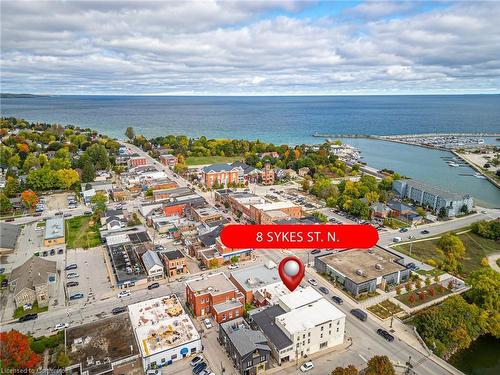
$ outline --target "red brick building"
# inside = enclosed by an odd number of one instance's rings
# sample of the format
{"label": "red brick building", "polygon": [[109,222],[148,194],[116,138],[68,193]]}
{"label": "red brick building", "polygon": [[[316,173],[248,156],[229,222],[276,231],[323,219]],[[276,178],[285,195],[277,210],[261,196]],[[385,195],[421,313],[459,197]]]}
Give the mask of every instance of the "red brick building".
{"label": "red brick building", "polygon": [[243,316],[244,310],[244,296],[231,282],[223,272],[207,276],[191,281],[186,282],[186,299],[195,316],[200,317],[211,315],[218,323],[231,320]]}
{"label": "red brick building", "polygon": [[274,184],[275,180],[275,175],[274,171],[271,167],[269,163],[266,163],[264,168],[261,172],[262,184],[266,185],[270,185]]}
{"label": "red brick building", "polygon": [[173,156],[175,155],[168,154],[164,154],[159,156],[160,160],[160,161],[162,164],[171,168],[175,167],[178,161],[177,157]]}
{"label": "red brick building", "polygon": [[130,157],[127,162],[129,168],[133,168],[139,166],[145,165],[148,164],[147,159],[146,157],[137,155],[133,155],[135,156]]}
{"label": "red brick building", "polygon": [[238,169],[230,164],[220,163],[222,164],[215,164],[205,167],[201,169],[203,182],[210,189],[214,184],[218,184],[223,186],[227,186],[231,184],[236,184],[239,182]]}

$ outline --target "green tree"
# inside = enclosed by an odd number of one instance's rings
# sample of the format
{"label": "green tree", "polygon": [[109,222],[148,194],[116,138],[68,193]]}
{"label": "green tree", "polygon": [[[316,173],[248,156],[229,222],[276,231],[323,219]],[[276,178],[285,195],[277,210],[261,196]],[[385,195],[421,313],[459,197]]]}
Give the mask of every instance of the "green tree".
{"label": "green tree", "polygon": [[92,203],[94,208],[94,212],[101,213],[105,212],[106,208],[107,197],[105,193],[101,192],[97,192],[91,199],[91,203]]}
{"label": "green tree", "polygon": [[69,357],[65,354],[64,350],[61,350],[57,355],[56,359],[56,363],[59,369],[64,369],[69,366],[70,362],[70,361]]}
{"label": "green tree", "polygon": [[8,197],[2,192],[0,192],[0,212],[1,214],[5,214],[11,212],[12,209],[12,205]]}
{"label": "green tree", "polygon": [[8,158],[7,163],[8,167],[12,168],[14,167],[18,168],[20,167],[21,159],[19,155],[17,154],[10,156],[9,159]]}
{"label": "green tree", "polygon": [[484,267],[472,272],[468,277],[467,282],[471,287],[471,288],[466,295],[469,300],[481,308],[487,310],[500,312],[500,274],[491,268],[489,267]]}
{"label": "green tree", "polygon": [[94,144],[87,148],[85,152],[89,157],[95,167],[96,170],[106,170],[110,168],[110,164],[109,155],[107,149],[102,145],[98,144]]}
{"label": "green tree", "polygon": [[39,159],[35,154],[31,153],[26,157],[26,158],[23,164],[23,169],[25,173],[27,173],[33,168],[38,168],[40,167],[40,163]]}
{"label": "green tree", "polygon": [[337,367],[332,371],[331,375],[358,375],[358,370],[352,365],[350,365],[346,367]]}
{"label": "green tree", "polygon": [[450,233],[445,233],[439,240],[437,244],[439,249],[446,257],[446,259],[443,265],[447,270],[452,271],[457,271],[459,266],[459,261],[464,257],[465,253],[465,247],[459,237],[455,235]]}
{"label": "green tree", "polygon": [[8,176],[6,182],[3,192],[7,197],[14,197],[20,192],[20,188],[18,179],[13,177],[14,176]]}
{"label": "green tree", "polygon": [[395,371],[393,366],[391,362],[387,356],[373,356],[367,363],[367,368],[364,375],[395,375]]}
{"label": "green tree", "polygon": [[351,204],[351,206],[349,210],[349,214],[350,213],[354,216],[365,219],[368,219],[369,215],[369,206],[365,203],[358,199],[354,199]]}
{"label": "green tree", "polygon": [[417,207],[416,211],[418,215],[422,217],[423,218],[427,217],[426,216],[426,212],[424,208],[422,207]]}
{"label": "green tree", "polygon": [[55,173],[59,181],[59,186],[64,189],[67,190],[73,187],[80,182],[80,177],[77,172],[73,169],[61,169],[55,172]]}
{"label": "green tree", "polygon": [[79,160],[79,164],[81,169],[81,178],[82,182],[93,182],[95,178],[96,174],[95,168],[93,163],[91,159],[88,155],[89,154],[84,153],[80,158]]}
{"label": "green tree", "polygon": [[379,201],[379,195],[377,192],[373,191],[370,191],[366,193],[364,197],[368,202],[370,204],[372,204]]}
{"label": "green tree", "polygon": [[127,127],[127,128],[124,134],[125,134],[125,135],[129,140],[133,140],[135,137],[135,133],[133,127]]}
{"label": "green tree", "polygon": [[27,186],[36,191],[43,191],[55,189],[59,188],[59,180],[56,176],[55,171],[51,170],[48,166],[43,167],[43,168],[35,170],[31,170],[28,174],[26,182]]}

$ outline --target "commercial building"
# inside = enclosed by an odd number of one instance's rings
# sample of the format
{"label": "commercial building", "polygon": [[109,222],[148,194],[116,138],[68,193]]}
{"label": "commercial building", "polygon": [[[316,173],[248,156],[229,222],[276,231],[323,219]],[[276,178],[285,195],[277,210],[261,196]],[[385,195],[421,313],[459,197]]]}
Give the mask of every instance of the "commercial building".
{"label": "commercial building", "polygon": [[266,337],[273,354],[278,364],[304,357],[325,349],[340,345],[344,342],[345,326],[345,314],[324,298],[312,288],[303,288],[279,298],[279,303],[256,313],[251,314],[251,320],[263,333]]}
{"label": "commercial building", "polygon": [[195,316],[202,316],[211,315],[218,323],[234,319],[243,316],[244,296],[230,281],[223,272],[205,276],[186,282],[186,298]]}
{"label": "commercial building", "polygon": [[130,319],[141,356],[144,371],[169,365],[178,360],[193,355],[202,351],[201,338],[189,316],[185,312],[176,295],[170,295],[133,304],[128,306]]}
{"label": "commercial building", "polygon": [[146,272],[148,276],[149,281],[161,279],[164,277],[164,269],[163,264],[160,258],[157,253],[151,250],[147,250],[142,256],[142,261]]}
{"label": "commercial building", "polygon": [[178,161],[177,157],[171,154],[163,154],[159,156],[160,161],[162,164],[171,168],[175,167]]}
{"label": "commercial building", "polygon": [[190,212],[193,219],[198,222],[207,223],[219,220],[222,218],[221,212],[218,210],[210,206],[204,206],[202,207],[191,207]]}
{"label": "commercial building", "polygon": [[236,270],[231,272],[230,279],[237,288],[242,292],[245,297],[245,302],[250,304],[254,303],[258,306],[277,303],[279,297],[287,294],[288,289],[286,289],[279,276],[276,265],[272,261],[265,265],[257,265]]}
{"label": "commercial building", "polygon": [[191,207],[197,207],[204,206],[206,203],[205,199],[196,193],[191,193],[193,194],[181,196],[173,198],[169,202],[163,203],[163,209],[165,216],[184,216],[186,208]]}
{"label": "commercial building", "polygon": [[276,219],[283,219],[286,217],[296,218],[300,218],[302,214],[301,207],[290,202],[280,201],[278,202],[255,204],[250,205],[250,219],[254,222],[258,224],[269,224],[273,223]]}
{"label": "commercial building", "polygon": [[39,307],[43,307],[48,306],[50,289],[57,283],[57,273],[56,262],[47,260],[36,256],[33,256],[22,265],[13,269],[9,278],[9,284],[14,296],[16,307],[21,307],[27,304],[37,303]]}
{"label": "commercial building", "polygon": [[65,236],[64,219],[61,215],[61,217],[57,217],[51,218],[46,220],[45,227],[44,246],[51,246],[65,243]]}
{"label": "commercial building", "polygon": [[249,182],[257,182],[260,173],[258,169],[240,161],[236,161],[231,164],[231,166],[236,168],[238,171],[238,183],[241,184],[246,184]]}
{"label": "commercial building", "polygon": [[184,196],[192,195],[194,192],[193,190],[186,187],[176,187],[172,188],[166,188],[155,190],[153,190],[153,199],[154,201],[158,201],[172,198],[176,198]]}
{"label": "commercial building", "polygon": [[19,237],[21,230],[21,226],[13,224],[2,222],[0,226],[0,255],[11,253],[15,250]]}
{"label": "commercial building", "polygon": [[473,207],[473,198],[469,195],[465,195],[448,192],[440,188],[428,185],[419,181],[413,180],[406,179],[402,180],[397,180],[393,181],[392,188],[401,196],[409,199],[423,206],[429,207],[437,213],[442,209],[443,209],[447,217],[459,215],[465,205],[467,211],[471,211]]}
{"label": "commercial building", "polygon": [[219,324],[219,340],[226,350],[237,372],[242,375],[252,375],[264,372],[269,366],[269,359],[271,351],[267,343],[266,337],[259,330],[252,330],[243,318],[238,318],[229,322]]}
{"label": "commercial building", "polygon": [[66,353],[70,360],[70,365],[65,368],[67,374],[87,374],[92,375],[133,373],[126,370],[136,370],[143,371],[139,350],[135,340],[131,322],[128,314],[120,314],[115,316],[102,319],[97,319],[92,322],[81,325],[68,327],[65,331],[65,337]]}
{"label": "commercial building", "polygon": [[166,269],[167,275],[170,277],[176,277],[176,276],[188,273],[188,267],[187,269],[186,259],[184,255],[181,251],[177,250],[172,250],[170,251],[162,252],[163,259]]}
{"label": "commercial building", "polygon": [[127,162],[128,167],[131,168],[148,164],[147,158],[145,156],[141,156],[138,154],[134,154],[130,156]]}
{"label": "commercial building", "polygon": [[362,293],[372,292],[379,288],[383,290],[386,285],[397,285],[406,281],[409,277],[410,270],[400,264],[402,258],[378,247],[375,247],[368,250],[350,250],[344,251],[334,254],[328,254],[315,257],[314,261],[315,267],[318,272],[327,274],[334,279],[355,297]]}

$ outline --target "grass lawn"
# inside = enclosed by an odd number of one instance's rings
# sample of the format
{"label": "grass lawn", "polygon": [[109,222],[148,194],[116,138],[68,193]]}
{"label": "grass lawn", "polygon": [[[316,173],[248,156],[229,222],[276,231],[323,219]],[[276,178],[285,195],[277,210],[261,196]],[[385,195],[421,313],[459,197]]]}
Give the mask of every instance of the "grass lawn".
{"label": "grass lawn", "polygon": [[14,312],[13,319],[18,319],[22,316],[27,315],[25,314],[39,313],[48,311],[48,306],[46,307],[38,307],[38,305],[36,301],[32,306],[32,308],[28,310],[24,310],[22,306],[18,307]]}
{"label": "grass lawn", "polygon": [[[434,283],[428,287],[426,286],[417,290],[414,290],[408,293],[403,294],[394,298],[403,303],[409,307],[415,307],[446,295],[450,294],[450,292],[446,287],[443,293],[439,292],[438,284]],[[421,291],[424,292],[425,299],[421,300],[418,295]],[[411,295],[415,295],[415,302],[413,303],[410,302],[409,299]],[[429,293],[429,289],[434,289],[434,297]]]}
{"label": "grass lawn", "polygon": [[242,156],[234,156],[230,157],[222,156],[209,156],[205,157],[188,157],[186,160],[186,164],[191,166],[194,165],[204,165],[218,163],[228,163],[240,160],[242,160],[245,158]]}
{"label": "grass lawn", "polygon": [[[465,247],[466,251],[464,259],[460,262],[463,264],[463,276],[467,276],[471,272],[480,268],[481,266],[481,259],[493,253],[500,252],[500,244],[499,244],[492,240],[486,239],[471,232],[467,232],[458,235]],[[412,246],[412,256],[424,262],[425,262],[429,259],[440,261],[444,259],[443,255],[439,254],[437,248],[438,239],[424,241],[414,242]],[[401,244],[394,247],[395,249],[409,255],[410,244]]]}
{"label": "grass lawn", "polygon": [[380,303],[369,307],[367,309],[382,319],[385,319],[389,317],[393,314],[396,314],[404,310],[401,309],[401,308],[392,302],[388,300],[385,300]]}
{"label": "grass lawn", "polygon": [[45,221],[41,221],[37,222],[37,223],[36,227],[39,228],[45,227],[46,224]]}
{"label": "grass lawn", "polygon": [[66,244],[68,249],[77,248],[85,248],[98,246],[101,242],[99,231],[95,228],[89,226],[89,222],[93,218],[90,216],[80,216],[66,220]]}

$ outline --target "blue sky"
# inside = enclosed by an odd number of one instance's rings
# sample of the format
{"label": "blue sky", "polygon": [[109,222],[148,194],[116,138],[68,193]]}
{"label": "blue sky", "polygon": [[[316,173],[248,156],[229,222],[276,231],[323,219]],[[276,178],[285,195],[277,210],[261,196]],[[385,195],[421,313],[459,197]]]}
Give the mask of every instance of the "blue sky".
{"label": "blue sky", "polygon": [[50,94],[195,95],[317,95],[499,93],[500,84],[500,2],[353,1],[219,1],[215,0],[195,1],[20,1],[6,0],[1,2],[1,69],[2,92]]}

